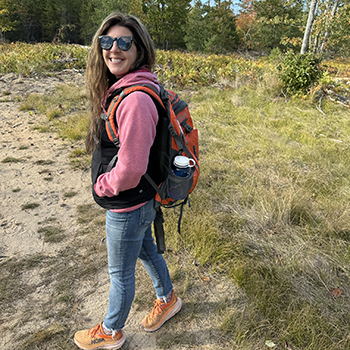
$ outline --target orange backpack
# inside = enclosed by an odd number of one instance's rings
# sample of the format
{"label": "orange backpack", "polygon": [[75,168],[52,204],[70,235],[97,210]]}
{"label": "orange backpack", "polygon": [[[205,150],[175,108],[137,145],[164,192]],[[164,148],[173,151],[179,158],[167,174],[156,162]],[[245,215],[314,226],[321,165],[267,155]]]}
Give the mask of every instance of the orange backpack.
{"label": "orange backpack", "polygon": [[[155,140],[156,145],[155,149],[157,162],[159,162],[159,168],[161,181],[158,185],[146,172],[145,177],[156,191],[155,200],[155,207],[157,211],[154,226],[157,245],[159,254],[165,252],[165,244],[163,223],[164,221],[161,206],[169,208],[170,207],[180,206],[180,213],[178,225],[178,231],[180,234],[180,227],[184,203],[190,205],[188,194],[192,192],[196,185],[199,177],[198,148],[198,130],[194,128],[187,104],[182,100],[178,96],[174,91],[167,90],[161,85],[159,93],[152,85],[144,84],[142,85],[133,85],[122,90],[119,94],[114,97],[109,106],[106,114],[102,113],[101,117],[105,120],[107,133],[109,138],[116,146],[119,150],[118,128],[116,122],[116,110],[123,99],[131,93],[135,91],[142,91],[148,94],[153,100],[157,108],[159,116]],[[189,175],[184,178],[179,178],[175,176],[172,170],[172,166],[174,159],[177,155],[182,155],[191,159],[192,165]],[[180,201],[171,194],[174,187],[181,188],[183,196]],[[108,171],[116,164],[117,154],[111,161],[107,171]]]}

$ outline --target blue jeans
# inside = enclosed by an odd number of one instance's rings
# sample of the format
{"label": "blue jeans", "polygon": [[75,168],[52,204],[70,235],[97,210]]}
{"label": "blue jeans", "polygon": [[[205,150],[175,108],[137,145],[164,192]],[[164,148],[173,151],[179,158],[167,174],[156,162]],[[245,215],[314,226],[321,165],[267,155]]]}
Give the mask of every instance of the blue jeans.
{"label": "blue jeans", "polygon": [[104,325],[111,330],[118,330],[123,328],[131,307],[132,302],[135,294],[135,267],[137,259],[139,257],[151,278],[158,298],[166,297],[173,288],[166,263],[162,255],[157,253],[157,248],[152,236],[151,225],[155,217],[154,200],[151,200],[140,208],[130,212],[122,213],[118,213],[107,211],[106,220],[106,237],[108,257],[108,267],[111,283],[109,299],[109,305],[107,315],[104,320]]}

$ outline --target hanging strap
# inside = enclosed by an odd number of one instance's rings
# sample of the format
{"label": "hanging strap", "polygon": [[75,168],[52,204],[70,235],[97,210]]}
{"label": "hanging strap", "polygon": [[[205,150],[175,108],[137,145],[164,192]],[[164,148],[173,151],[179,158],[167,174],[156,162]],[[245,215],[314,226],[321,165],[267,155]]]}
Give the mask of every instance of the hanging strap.
{"label": "hanging strap", "polygon": [[157,249],[158,254],[162,254],[166,251],[165,244],[165,234],[163,225],[164,221],[164,219],[162,211],[160,207],[159,206],[156,210],[156,216],[154,222],[154,231],[156,239]]}
{"label": "hanging strap", "polygon": [[189,196],[187,196],[184,201],[180,204],[180,213],[178,223],[178,232],[181,236],[181,224],[183,213],[183,209],[184,205],[188,202],[188,206],[191,207],[190,203]]}

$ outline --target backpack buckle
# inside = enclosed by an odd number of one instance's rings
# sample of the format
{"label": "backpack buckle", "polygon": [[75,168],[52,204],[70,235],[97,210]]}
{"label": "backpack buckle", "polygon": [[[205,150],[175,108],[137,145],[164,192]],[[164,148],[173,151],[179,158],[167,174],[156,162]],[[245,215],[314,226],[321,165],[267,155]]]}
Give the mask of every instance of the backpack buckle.
{"label": "backpack buckle", "polygon": [[105,121],[109,120],[108,119],[108,115],[106,115],[103,111],[100,115],[100,118]]}

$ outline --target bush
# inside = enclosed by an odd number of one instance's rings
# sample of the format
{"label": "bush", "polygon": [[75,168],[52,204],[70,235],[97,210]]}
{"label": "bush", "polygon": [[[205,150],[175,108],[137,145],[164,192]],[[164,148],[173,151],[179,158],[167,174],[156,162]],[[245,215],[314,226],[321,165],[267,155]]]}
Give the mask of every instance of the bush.
{"label": "bush", "polygon": [[278,67],[280,72],[279,77],[283,84],[283,86],[287,93],[294,94],[299,92],[303,93],[307,93],[309,89],[312,85],[316,83],[323,73],[323,69],[321,68],[320,63],[322,60],[321,56],[308,53],[302,55],[292,51],[288,51],[285,56],[282,60]]}
{"label": "bush", "polygon": [[269,56],[269,61],[272,63],[276,62],[274,61],[279,61],[281,60],[282,54],[281,50],[277,47],[273,49],[272,50]]}

